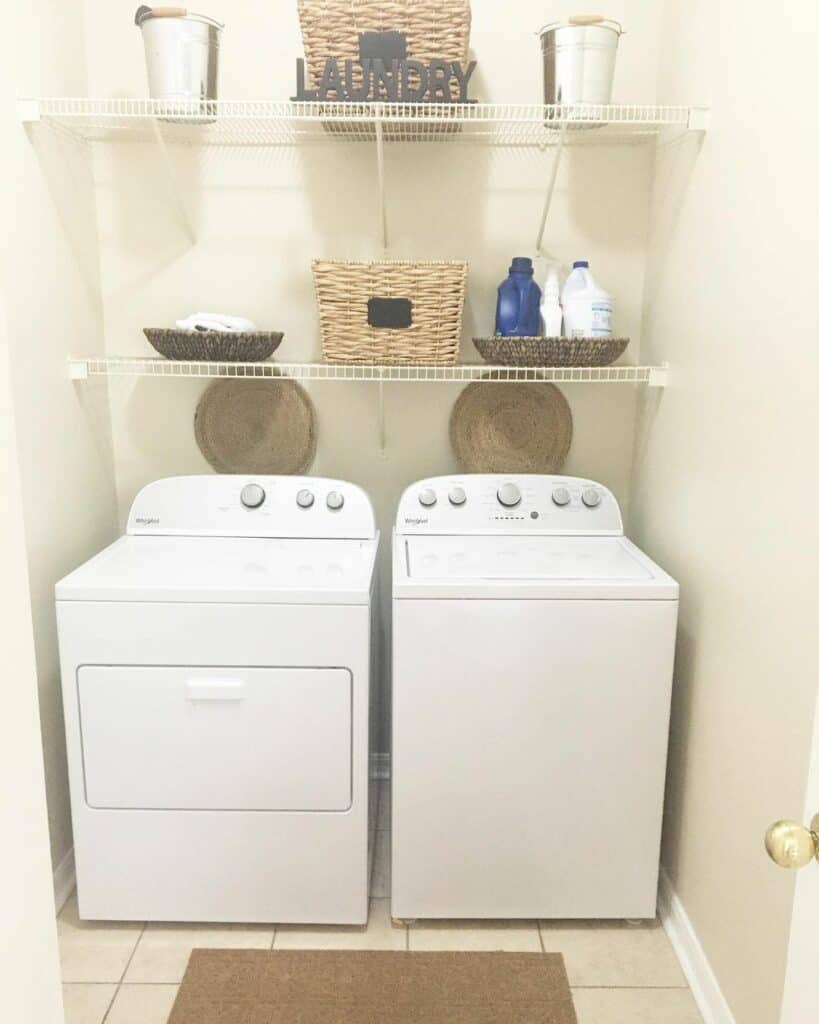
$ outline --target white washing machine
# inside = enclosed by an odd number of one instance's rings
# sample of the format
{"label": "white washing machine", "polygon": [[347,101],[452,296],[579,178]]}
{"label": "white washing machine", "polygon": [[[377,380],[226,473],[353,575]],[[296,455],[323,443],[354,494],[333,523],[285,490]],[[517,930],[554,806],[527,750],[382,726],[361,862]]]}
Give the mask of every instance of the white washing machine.
{"label": "white washing machine", "polygon": [[211,475],[164,479],[146,486],[132,503],[126,535],[57,584],[56,593],[80,917],[94,919],[190,921],[364,923],[368,917],[368,707],[370,690],[374,572],[378,542],[371,502],[359,487],[335,480],[289,477],[244,477]]}
{"label": "white washing machine", "polygon": [[392,912],[397,918],[652,918],[655,914],[668,729],[679,585],[625,537],[615,496],[599,483],[561,476],[478,476],[426,479],[409,487],[400,501],[393,541],[393,829]]}

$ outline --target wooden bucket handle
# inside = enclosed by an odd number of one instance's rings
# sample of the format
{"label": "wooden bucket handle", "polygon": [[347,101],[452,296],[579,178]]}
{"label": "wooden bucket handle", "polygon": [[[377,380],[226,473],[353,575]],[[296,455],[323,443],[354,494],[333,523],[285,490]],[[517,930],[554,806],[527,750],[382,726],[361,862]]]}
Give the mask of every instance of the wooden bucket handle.
{"label": "wooden bucket handle", "polygon": [[139,8],[137,12],[137,23],[139,20],[139,15],[149,12],[152,17],[184,17],[188,15],[188,9],[180,7],[163,6],[151,7],[146,5]]}

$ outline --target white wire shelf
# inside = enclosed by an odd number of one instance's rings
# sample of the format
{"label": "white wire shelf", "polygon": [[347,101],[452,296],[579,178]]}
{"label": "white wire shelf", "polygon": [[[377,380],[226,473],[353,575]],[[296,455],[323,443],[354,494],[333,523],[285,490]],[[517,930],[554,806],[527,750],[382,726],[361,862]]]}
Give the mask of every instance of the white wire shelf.
{"label": "white wire shelf", "polygon": [[500,382],[509,381],[534,382],[647,384],[658,388],[667,385],[668,366],[540,367],[494,366],[485,363],[430,366],[263,362],[176,361],[159,358],[107,357],[89,357],[69,359],[69,374],[72,379],[84,380],[91,376],[163,377],[168,378],[238,378],[257,379],[284,377],[300,381],[386,383],[466,383],[474,381]]}
{"label": "white wire shelf", "polygon": [[87,142],[150,141],[160,132],[165,142],[189,145],[266,147],[301,144],[305,142],[370,141],[380,134],[385,142],[443,141],[458,144],[534,147],[557,145],[565,128],[565,145],[593,145],[650,140],[663,131],[705,131],[708,109],[699,107],[639,105],[563,105],[347,103],[301,103],[264,100],[226,100],[197,102],[194,106],[147,99],[89,98],[33,98],[19,101],[19,119],[25,123],[41,123]]}

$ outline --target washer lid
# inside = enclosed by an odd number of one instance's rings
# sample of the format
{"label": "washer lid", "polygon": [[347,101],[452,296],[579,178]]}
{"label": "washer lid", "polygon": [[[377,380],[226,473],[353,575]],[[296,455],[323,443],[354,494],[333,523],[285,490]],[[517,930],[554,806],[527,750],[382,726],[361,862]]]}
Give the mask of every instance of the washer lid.
{"label": "washer lid", "polygon": [[677,598],[678,585],[626,538],[585,536],[438,536],[396,537],[395,595],[408,597],[527,598],[585,597],[590,598]]}
{"label": "washer lid", "polygon": [[651,578],[650,571],[615,538],[579,537],[568,543],[563,538],[551,537],[502,538],[467,536],[458,538],[436,536],[410,538],[407,542],[409,577],[423,579],[462,579],[587,580],[591,579],[630,580]]}
{"label": "washer lid", "polygon": [[157,536],[124,536],[58,583],[55,591],[58,601],[90,601],[337,604],[367,604],[369,598],[379,537],[370,540]]}

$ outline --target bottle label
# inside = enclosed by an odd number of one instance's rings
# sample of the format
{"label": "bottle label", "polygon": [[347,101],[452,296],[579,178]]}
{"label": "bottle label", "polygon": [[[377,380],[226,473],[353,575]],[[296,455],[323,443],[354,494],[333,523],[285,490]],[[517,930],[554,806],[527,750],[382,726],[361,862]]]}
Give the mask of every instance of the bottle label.
{"label": "bottle label", "polygon": [[591,336],[610,336],[612,333],[611,321],[612,317],[612,306],[608,303],[593,302],[591,306]]}

